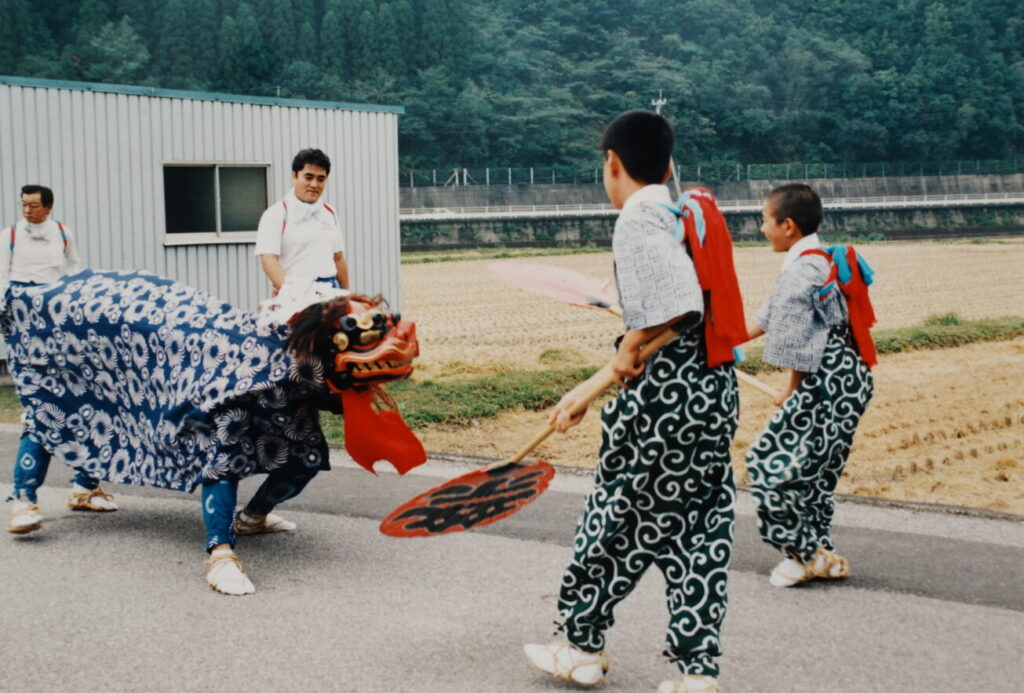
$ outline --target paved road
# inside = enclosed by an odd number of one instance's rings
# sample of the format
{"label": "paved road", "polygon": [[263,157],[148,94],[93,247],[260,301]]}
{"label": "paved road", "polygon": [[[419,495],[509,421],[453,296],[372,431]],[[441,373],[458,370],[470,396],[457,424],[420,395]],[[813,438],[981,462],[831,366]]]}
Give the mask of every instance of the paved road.
{"label": "paved road", "polygon": [[[430,539],[397,540],[378,534],[377,521],[405,499],[464,470],[461,464],[432,460],[417,475],[372,477],[339,456],[334,471],[320,475],[286,513],[301,525],[295,534],[243,538],[239,550],[259,592],[252,597],[230,598],[208,591],[202,574],[202,533],[197,496],[116,486],[122,511],[104,517],[63,510],[67,470],[55,464],[40,502],[50,520],[41,532],[24,538],[0,537],[0,596],[3,600],[0,635],[1,691],[164,691],[523,692],[572,690],[529,669],[520,652],[521,642],[549,639],[559,577],[570,555],[571,533],[590,478],[561,473],[548,493],[517,516],[484,530]],[[835,534],[855,573],[845,584],[810,585],[791,590],[772,589],[764,578],[776,556],[758,541],[747,494],[741,494],[721,681],[728,692],[1024,691],[1024,522],[840,503]],[[660,657],[666,620],[661,575],[652,571],[619,610],[608,640],[614,664],[604,691],[649,692],[674,672]],[[8,480],[18,427],[0,426],[0,479]]]}

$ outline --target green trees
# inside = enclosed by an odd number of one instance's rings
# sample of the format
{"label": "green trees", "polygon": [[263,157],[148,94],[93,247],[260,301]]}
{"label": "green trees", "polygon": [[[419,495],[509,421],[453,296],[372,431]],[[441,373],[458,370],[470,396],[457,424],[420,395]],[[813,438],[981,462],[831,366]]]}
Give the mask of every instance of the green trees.
{"label": "green trees", "polygon": [[102,26],[86,47],[83,57],[86,62],[84,66],[84,78],[91,80],[104,80],[124,84],[136,83],[146,76],[150,55],[144,43],[135,30],[129,16],[125,15],[117,22],[109,22]]}
{"label": "green trees", "polygon": [[888,4],[869,0],[679,0],[669,3],[652,0],[217,0],[67,0],[56,13],[54,3],[8,0],[0,1],[0,74],[151,84],[157,86],[348,101],[367,100],[403,105],[407,113],[399,120],[402,165],[435,168],[494,166],[592,167],[599,160],[594,144],[605,121],[626,108],[648,108],[660,88],[668,100],[663,111],[677,127],[679,162],[875,161],[1013,157],[1024,151],[1024,13],[1018,0],[912,0]]}
{"label": "green trees", "polygon": [[39,18],[35,12],[35,4],[29,0],[6,0],[0,4],[0,74],[22,74],[37,75],[41,77],[60,77],[66,68],[58,59],[58,51],[47,23]]}
{"label": "green trees", "polygon": [[160,12],[158,22],[158,32],[159,36],[154,54],[157,71],[163,76],[162,81],[166,85],[180,88],[198,86],[196,76],[200,74],[196,62],[190,32],[193,6],[191,0],[167,0]]}
{"label": "green trees", "polygon": [[260,95],[271,92],[270,86],[267,82],[270,70],[267,53],[263,40],[260,26],[249,4],[244,1],[238,5],[236,17],[225,16],[220,33],[220,46],[221,50],[219,83],[221,90]]}

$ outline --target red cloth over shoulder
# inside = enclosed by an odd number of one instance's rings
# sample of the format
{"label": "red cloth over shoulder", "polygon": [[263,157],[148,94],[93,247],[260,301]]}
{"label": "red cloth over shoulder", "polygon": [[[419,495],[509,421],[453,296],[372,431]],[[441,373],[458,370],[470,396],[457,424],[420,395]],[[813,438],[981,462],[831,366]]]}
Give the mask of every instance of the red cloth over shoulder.
{"label": "red cloth over shoulder", "polygon": [[[868,285],[862,273],[861,260],[852,246],[831,246],[827,251],[819,248],[805,251],[799,256],[814,255],[824,256],[832,267],[823,287],[827,287],[830,282],[836,282],[847,302],[851,330],[855,342],[866,365],[870,368],[877,364],[877,351],[870,329],[877,322],[868,291]],[[823,299],[827,293],[818,296]]]}
{"label": "red cloth over shoulder", "polygon": [[691,188],[684,192],[678,203],[683,232],[683,240],[688,246],[700,285],[706,296],[704,324],[709,368],[735,360],[733,348],[748,340],[742,298],[734,266],[732,241],[724,218],[711,191],[701,188]]}

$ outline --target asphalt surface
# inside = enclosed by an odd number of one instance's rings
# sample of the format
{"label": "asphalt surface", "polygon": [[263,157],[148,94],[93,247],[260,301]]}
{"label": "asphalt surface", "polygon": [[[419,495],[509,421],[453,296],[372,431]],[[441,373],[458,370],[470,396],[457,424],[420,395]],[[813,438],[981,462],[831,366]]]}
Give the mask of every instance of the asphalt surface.
{"label": "asphalt surface", "polygon": [[[334,470],[316,477],[304,494],[279,511],[300,524],[296,533],[241,538],[238,550],[258,593],[241,599],[217,594],[205,587],[199,496],[113,486],[121,511],[105,515],[71,512],[63,507],[70,470],[55,462],[39,500],[47,521],[42,530],[22,538],[0,536],[0,665],[0,691],[160,691],[525,692],[575,689],[529,669],[521,652],[521,643],[551,640],[558,583],[570,555],[572,532],[591,478],[561,471],[546,494],[517,515],[482,530],[427,539],[393,539],[377,533],[379,520],[408,498],[468,469],[464,464],[434,459],[405,478],[388,472],[376,477],[356,468],[339,451]],[[1005,518],[839,502],[834,539],[854,570],[849,580],[779,591],[765,578],[778,556],[759,541],[748,494],[740,493],[720,682],[727,692],[1024,691],[1024,523]],[[607,640],[613,664],[603,691],[653,692],[659,682],[676,674],[660,655],[667,616],[660,573],[652,570],[618,610]],[[9,480],[19,427],[0,424],[0,480]],[[244,481],[241,499],[259,483],[259,478]]]}

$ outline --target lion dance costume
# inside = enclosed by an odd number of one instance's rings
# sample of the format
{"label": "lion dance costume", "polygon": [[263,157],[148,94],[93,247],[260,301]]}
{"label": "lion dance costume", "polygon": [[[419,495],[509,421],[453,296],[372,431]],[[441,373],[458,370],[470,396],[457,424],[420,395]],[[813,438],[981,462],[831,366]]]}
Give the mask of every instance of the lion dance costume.
{"label": "lion dance costume", "polygon": [[[269,514],[276,505],[297,495],[319,471],[329,468],[327,444],[319,423],[320,409],[346,414],[347,446],[355,460],[371,471],[376,460],[387,459],[402,473],[426,460],[423,449],[378,386],[381,382],[409,377],[418,348],[414,324],[386,311],[379,298],[358,297],[333,288],[329,300],[306,306],[287,323],[262,320],[189,286],[142,272],[83,272],[47,285],[12,287],[3,321],[12,373],[26,414],[26,429],[58,459],[101,480],[190,492],[201,485],[208,551],[219,545],[235,546],[236,534],[294,529],[294,525]],[[236,519],[235,506],[238,480],[261,472],[268,477]]]}

